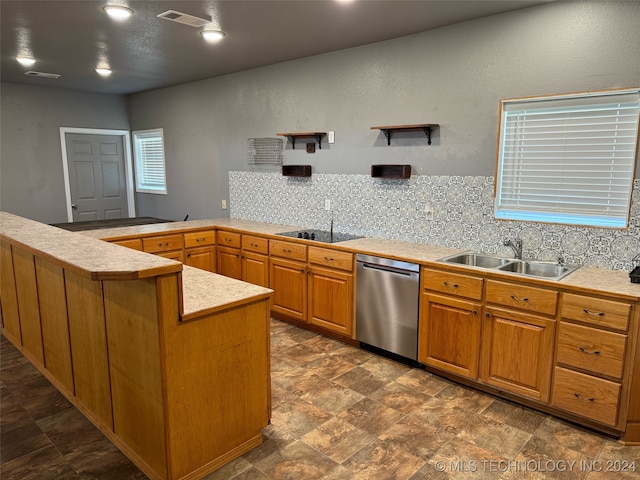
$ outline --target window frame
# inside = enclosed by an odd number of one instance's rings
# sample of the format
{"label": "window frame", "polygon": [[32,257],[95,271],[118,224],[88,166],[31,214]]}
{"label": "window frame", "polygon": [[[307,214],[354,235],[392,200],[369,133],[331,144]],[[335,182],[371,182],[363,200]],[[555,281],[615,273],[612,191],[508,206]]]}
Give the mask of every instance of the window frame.
{"label": "window frame", "polygon": [[[501,220],[547,223],[596,228],[628,229],[634,180],[638,161],[638,146],[640,139],[640,88],[631,88],[588,92],[506,99],[500,100],[497,146],[497,155],[494,180],[494,219]],[[509,134],[505,126],[507,119],[519,113],[530,119],[533,113],[548,113],[555,119],[563,118],[558,113],[565,113],[571,120],[568,125],[546,134],[540,144],[550,141],[547,137],[552,137],[559,132],[569,132],[583,120],[576,120],[577,113],[587,105],[592,109],[594,104],[604,99],[613,99],[617,96],[632,96],[632,103],[638,112],[633,111],[635,124],[633,154],[627,153],[623,160],[615,162],[617,153],[611,161],[616,173],[623,172],[622,180],[618,180],[623,186],[610,187],[609,193],[622,192],[622,201],[616,205],[616,215],[607,214],[606,206],[611,206],[611,200],[601,202],[590,212],[580,211],[587,205],[587,201],[574,202],[576,207],[572,212],[565,203],[555,209],[549,206],[534,209],[532,205],[540,199],[543,190],[562,192],[561,184],[553,182],[548,186],[534,188],[533,197],[537,197],[534,202],[527,202],[524,197],[526,188],[515,187],[522,179],[544,181],[544,173],[523,177],[527,167],[536,166],[537,160],[528,160],[527,155],[535,154],[545,158],[542,163],[554,160],[558,153],[539,153],[540,145],[531,140],[529,144],[521,140],[526,136],[520,134],[511,136],[526,145],[516,153],[505,152],[505,139]],[[587,155],[576,157],[570,146],[562,145],[558,166],[570,167],[570,180],[577,180],[584,165],[571,165],[571,159],[579,159],[577,163],[590,161]],[[518,180],[509,180],[504,171],[510,167],[517,170],[517,158],[526,166],[517,171]],[[577,140],[578,145],[596,150],[587,143],[592,138],[585,136]],[[597,166],[603,165],[602,159],[598,159],[600,163],[593,163]],[[610,145],[615,145],[617,141],[609,140]],[[502,194],[510,186],[511,192]],[[619,111],[614,118],[621,118]],[[629,179],[625,175],[630,168]],[[505,202],[503,196],[508,198],[510,202]],[[601,131],[606,132],[606,128],[602,126]],[[608,100],[604,105],[613,104]],[[527,130],[529,135],[533,129]]]}
{"label": "window frame", "polygon": [[[163,128],[149,129],[132,131],[132,136],[135,176],[135,187],[137,193],[143,193],[167,195],[166,169],[166,165]],[[159,138],[161,145],[161,169],[160,176],[162,177],[161,182],[154,182],[149,180],[149,175],[144,173],[145,165],[146,158],[141,151],[141,140],[145,138]],[[160,162],[150,168],[158,169]]]}

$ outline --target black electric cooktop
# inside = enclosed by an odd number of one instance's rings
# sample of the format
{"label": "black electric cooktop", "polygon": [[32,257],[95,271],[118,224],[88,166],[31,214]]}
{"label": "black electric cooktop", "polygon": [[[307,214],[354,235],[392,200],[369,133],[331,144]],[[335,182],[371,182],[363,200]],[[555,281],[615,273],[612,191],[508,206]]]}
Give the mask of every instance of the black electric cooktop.
{"label": "black electric cooktop", "polygon": [[308,230],[301,230],[279,233],[279,235],[295,238],[306,239],[326,243],[333,243],[356,239],[363,237],[342,233],[310,229]]}

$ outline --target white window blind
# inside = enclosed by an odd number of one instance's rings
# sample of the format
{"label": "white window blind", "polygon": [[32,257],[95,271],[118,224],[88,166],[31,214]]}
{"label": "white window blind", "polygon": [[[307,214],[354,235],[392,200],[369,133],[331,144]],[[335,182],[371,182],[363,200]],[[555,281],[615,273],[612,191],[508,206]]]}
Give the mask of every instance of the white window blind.
{"label": "white window blind", "polygon": [[136,192],[163,194],[167,194],[166,185],[165,164],[163,140],[163,129],[152,129],[154,130],[133,131],[134,143],[134,154],[136,174]]}
{"label": "white window blind", "polygon": [[640,103],[640,90],[623,91],[502,101],[496,191],[495,218],[617,228],[627,227],[636,159]]}

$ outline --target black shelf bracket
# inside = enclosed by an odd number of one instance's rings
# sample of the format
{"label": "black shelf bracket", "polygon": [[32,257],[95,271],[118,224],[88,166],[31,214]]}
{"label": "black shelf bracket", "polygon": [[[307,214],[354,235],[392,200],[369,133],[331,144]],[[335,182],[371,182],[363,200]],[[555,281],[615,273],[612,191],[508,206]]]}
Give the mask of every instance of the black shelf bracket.
{"label": "black shelf bracket", "polygon": [[425,134],[427,138],[427,141],[428,145],[431,145],[431,127],[423,127],[423,131]]}
{"label": "black shelf bracket", "polygon": [[382,129],[382,131],[385,136],[387,140],[387,144],[388,146],[390,145],[391,135],[391,131],[393,130],[387,129]]}

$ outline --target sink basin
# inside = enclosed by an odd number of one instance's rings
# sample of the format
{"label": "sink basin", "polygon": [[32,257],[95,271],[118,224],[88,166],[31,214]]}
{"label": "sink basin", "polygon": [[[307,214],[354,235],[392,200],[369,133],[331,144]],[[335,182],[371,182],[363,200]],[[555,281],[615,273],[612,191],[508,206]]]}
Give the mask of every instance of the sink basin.
{"label": "sink basin", "polygon": [[498,268],[501,270],[525,275],[558,280],[575,270],[578,266],[566,266],[551,262],[515,260]]}
{"label": "sink basin", "polygon": [[472,252],[461,253],[442,258],[436,261],[447,263],[487,269],[492,269],[516,274],[525,276],[541,278],[552,280],[559,280],[570,273],[576,270],[579,266],[562,265],[557,263],[543,261],[523,260],[504,258],[495,255]]}
{"label": "sink basin", "polygon": [[490,255],[468,252],[440,259],[444,262],[486,268],[496,268],[508,264],[511,260]]}

